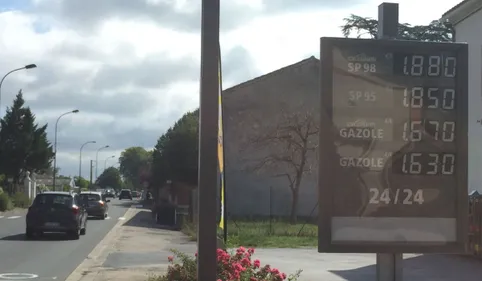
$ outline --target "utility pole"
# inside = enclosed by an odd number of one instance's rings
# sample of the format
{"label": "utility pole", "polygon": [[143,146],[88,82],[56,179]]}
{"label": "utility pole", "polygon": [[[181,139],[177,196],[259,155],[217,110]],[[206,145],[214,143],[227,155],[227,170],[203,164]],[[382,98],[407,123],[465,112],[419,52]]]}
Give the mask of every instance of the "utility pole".
{"label": "utility pole", "polygon": [[90,160],[90,187],[92,187],[93,183],[93,160]]}

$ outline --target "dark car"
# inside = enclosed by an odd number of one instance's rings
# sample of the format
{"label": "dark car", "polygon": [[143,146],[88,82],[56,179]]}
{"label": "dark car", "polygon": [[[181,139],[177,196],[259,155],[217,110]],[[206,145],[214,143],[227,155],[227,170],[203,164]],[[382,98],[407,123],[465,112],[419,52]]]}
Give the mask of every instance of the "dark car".
{"label": "dark car", "polygon": [[92,191],[91,192],[87,191],[88,192],[81,192],[80,197],[83,202],[87,202],[86,207],[87,212],[89,216],[100,217],[98,218],[104,219],[107,217],[109,208],[107,202],[111,201],[103,197],[100,192],[96,192]]}
{"label": "dark car", "polygon": [[46,232],[60,232],[72,236],[73,239],[79,239],[79,235],[85,235],[87,223],[87,212],[84,204],[78,194],[66,192],[45,192],[37,195],[28,210],[26,218],[26,238],[32,238],[36,235],[42,235]]}
{"label": "dark car", "polygon": [[134,200],[133,199],[133,197],[131,191],[127,189],[123,189],[123,191],[122,189],[119,195],[119,200],[126,199]]}

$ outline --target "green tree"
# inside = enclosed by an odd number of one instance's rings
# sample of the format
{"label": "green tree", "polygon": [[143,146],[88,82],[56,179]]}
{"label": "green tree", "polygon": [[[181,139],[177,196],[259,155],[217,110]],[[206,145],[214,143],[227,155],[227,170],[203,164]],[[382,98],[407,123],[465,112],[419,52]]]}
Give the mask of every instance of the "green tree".
{"label": "green tree", "polygon": [[198,178],[198,141],[199,111],[185,113],[165,134],[159,138],[153,153],[153,160],[152,169],[157,172],[153,174],[153,180],[157,185],[161,185],[167,180],[171,180],[176,182],[180,182],[191,185],[196,185]]}
{"label": "green tree", "polygon": [[119,170],[124,179],[131,182],[135,189],[142,189],[142,183],[149,180],[151,161],[152,163],[152,152],[148,151],[141,147],[130,147],[123,151],[120,156],[119,161],[120,165]]}
{"label": "green tree", "polygon": [[103,171],[103,172],[98,178],[96,181],[96,185],[100,186],[102,188],[112,188],[116,190],[120,190],[122,188],[123,184],[120,173],[118,169],[114,167],[110,167]]}
{"label": "green tree", "polygon": [[76,186],[81,188],[82,189],[88,189],[89,187],[90,182],[84,178],[82,177],[77,176],[73,178]]}
{"label": "green tree", "polygon": [[19,91],[13,103],[12,107],[8,108],[5,117],[1,120],[0,143],[0,168],[7,178],[12,179],[15,187],[20,181],[23,175],[26,171],[38,173],[43,173],[51,167],[51,162],[54,155],[52,146],[48,140],[46,130],[48,125],[40,126],[35,123],[35,117],[29,107],[25,107],[25,102],[21,91]]}
{"label": "green tree", "polygon": [[[452,29],[439,20],[435,20],[426,25],[417,25],[413,26],[407,23],[399,23],[399,35],[398,39],[423,41],[442,42],[451,42],[453,33]],[[342,32],[345,37],[349,37],[355,34],[357,38],[368,36],[374,39],[377,39],[378,27],[378,20],[368,17],[363,17],[352,14],[343,20],[345,25],[341,26]]]}

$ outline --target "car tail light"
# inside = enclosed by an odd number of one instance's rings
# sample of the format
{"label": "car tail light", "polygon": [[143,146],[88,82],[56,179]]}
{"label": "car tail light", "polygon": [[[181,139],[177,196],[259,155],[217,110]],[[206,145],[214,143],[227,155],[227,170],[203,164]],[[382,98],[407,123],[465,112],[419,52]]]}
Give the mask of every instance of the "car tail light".
{"label": "car tail light", "polygon": [[99,203],[102,207],[104,204],[105,203],[101,200],[100,199]]}
{"label": "car tail light", "polygon": [[74,214],[78,214],[79,212],[79,207],[75,205],[73,205],[72,208],[72,210]]}

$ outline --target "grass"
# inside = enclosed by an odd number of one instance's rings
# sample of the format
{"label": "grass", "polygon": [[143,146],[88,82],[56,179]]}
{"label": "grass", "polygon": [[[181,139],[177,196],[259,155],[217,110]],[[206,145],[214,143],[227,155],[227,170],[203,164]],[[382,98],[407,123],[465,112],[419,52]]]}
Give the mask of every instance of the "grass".
{"label": "grass", "polygon": [[[267,248],[289,248],[312,247],[316,247],[318,243],[317,236],[318,238],[317,226],[312,224],[290,224],[282,220],[268,222],[270,220],[250,221],[245,220],[241,221],[228,221],[228,236],[227,247],[232,248],[240,246]],[[194,241],[196,241],[196,229],[192,224],[186,223],[181,230]]]}

